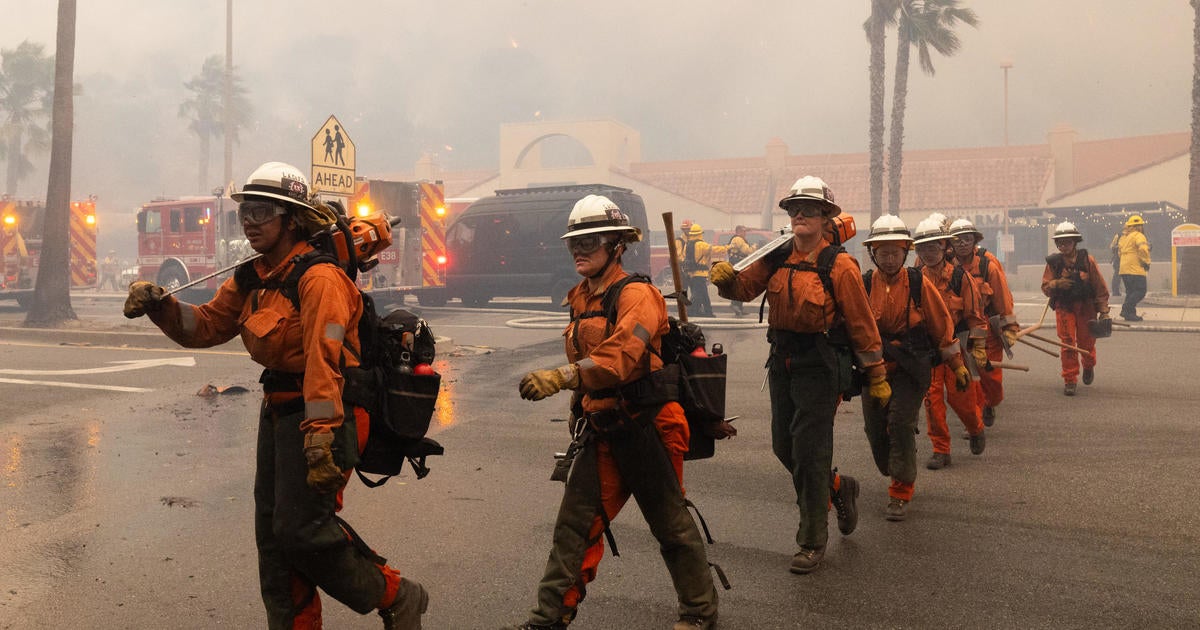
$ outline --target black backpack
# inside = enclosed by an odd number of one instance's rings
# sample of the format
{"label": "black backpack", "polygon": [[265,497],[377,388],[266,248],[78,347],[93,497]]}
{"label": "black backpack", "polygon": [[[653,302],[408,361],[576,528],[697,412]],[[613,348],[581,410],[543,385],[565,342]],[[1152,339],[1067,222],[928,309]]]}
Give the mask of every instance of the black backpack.
{"label": "black backpack", "polygon": [[[663,369],[653,378],[648,376],[636,383],[619,388],[623,396],[652,398],[666,390],[674,390],[669,398],[678,402],[683,409],[690,428],[689,451],[684,455],[685,460],[706,459],[715,454],[715,440],[706,434],[704,426],[724,420],[726,380],[728,357],[722,353],[700,357],[692,354],[697,348],[705,348],[706,340],[701,327],[691,322],[680,322],[674,317],[668,317],[669,329],[662,339],[659,352],[648,346],[649,350],[663,361]],[[650,278],[641,274],[632,274],[612,284],[601,299],[601,310],[572,315],[572,319],[600,316],[606,317],[609,327],[616,324],[618,299],[623,287],[634,282],[647,283],[654,286]]]}
{"label": "black backpack", "polygon": [[745,255],[739,250],[734,249],[732,246],[733,240],[739,236],[735,234],[730,237],[726,244],[729,248],[727,256],[728,256],[728,262],[732,264],[739,262],[745,258]]}
{"label": "black backpack", "polygon": [[[407,460],[419,480],[431,472],[426,463],[427,456],[444,454],[444,447],[426,436],[440,388],[440,376],[430,368],[435,355],[435,337],[424,320],[403,309],[396,309],[379,318],[372,297],[360,291],[363,308],[357,329],[360,345],[359,368],[343,368],[344,386],[343,401],[364,408],[371,419],[367,442],[355,468],[361,480],[370,487],[378,487],[400,471]],[[315,264],[330,263],[341,268],[336,256],[320,250],[314,250],[294,258],[294,268],[281,280],[262,281],[250,262],[240,265],[234,275],[238,290],[257,303],[257,289],[279,290],[300,311],[299,280]],[[366,478],[363,472],[386,476],[376,482]],[[413,370],[419,370],[428,374],[416,374]]]}

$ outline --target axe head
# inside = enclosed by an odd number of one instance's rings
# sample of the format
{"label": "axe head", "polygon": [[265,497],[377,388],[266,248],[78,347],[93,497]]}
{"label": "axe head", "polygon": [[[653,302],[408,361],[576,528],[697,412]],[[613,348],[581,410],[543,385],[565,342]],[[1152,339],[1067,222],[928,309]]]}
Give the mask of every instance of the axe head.
{"label": "axe head", "polygon": [[999,340],[1008,358],[1013,358],[1013,354],[1011,346],[1004,335],[1000,323],[1000,315],[994,315],[989,318],[989,326],[992,332]]}
{"label": "axe head", "polygon": [[972,381],[977,381],[981,379],[973,356],[971,352],[969,336],[969,331],[962,331],[956,335],[960,348],[960,352],[963,358],[964,366],[967,367]]}

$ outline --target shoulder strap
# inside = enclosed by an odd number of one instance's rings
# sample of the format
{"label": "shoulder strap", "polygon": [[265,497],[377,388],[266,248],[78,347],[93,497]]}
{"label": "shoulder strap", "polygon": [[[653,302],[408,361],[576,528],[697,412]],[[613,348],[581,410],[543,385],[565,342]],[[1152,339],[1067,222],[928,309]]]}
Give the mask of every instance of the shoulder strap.
{"label": "shoulder strap", "polygon": [[907,267],[910,295],[910,299],[915,307],[920,308],[922,301],[922,290],[923,276],[920,270],[914,267]]}
{"label": "shoulder strap", "polygon": [[989,271],[988,252],[985,248],[981,247],[976,251],[980,259],[979,264],[980,278],[985,282],[987,282],[989,278]]}
{"label": "shoulder strap", "polygon": [[301,310],[298,286],[301,276],[314,265],[328,262],[338,266],[338,259],[331,254],[318,250],[314,250],[295,257],[292,270],[281,280],[263,281],[254,269],[252,262],[243,263],[235,272],[235,279],[237,283],[239,292],[246,293],[260,289],[277,290],[282,292],[289,300],[297,311]]}
{"label": "shoulder strap", "polygon": [[862,274],[864,285],[868,296],[870,295],[872,282],[873,273],[874,269],[869,269]]}
{"label": "shoulder strap", "polygon": [[842,246],[836,245],[829,245],[822,250],[818,255],[816,270],[827,293],[834,298],[832,276],[832,270],[838,255],[846,251]]}
{"label": "shoulder strap", "polygon": [[965,271],[963,267],[959,265],[955,265],[953,269],[951,278],[949,283],[949,287],[954,294],[960,297],[962,296],[962,287]]}
{"label": "shoulder strap", "polygon": [[625,286],[632,282],[651,283],[650,277],[636,272],[614,283],[606,290],[604,295],[601,300],[601,313],[605,316],[608,321],[609,325],[615,325],[617,314],[617,305],[619,298],[621,292]]}

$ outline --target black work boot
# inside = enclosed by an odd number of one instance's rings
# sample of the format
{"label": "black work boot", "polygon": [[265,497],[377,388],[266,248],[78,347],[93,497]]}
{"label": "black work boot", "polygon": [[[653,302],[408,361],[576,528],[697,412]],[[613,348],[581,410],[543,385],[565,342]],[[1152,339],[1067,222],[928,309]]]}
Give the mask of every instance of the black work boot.
{"label": "black work boot", "polygon": [[709,617],[705,617],[690,615],[681,615],[673,626],[672,630],[709,630],[715,627],[716,619],[716,615]]}
{"label": "black work boot", "polygon": [[981,430],[977,435],[970,436],[970,443],[969,441],[970,452],[974,455],[979,455],[984,452],[986,444],[985,431]]}
{"label": "black work boot", "polygon": [[934,452],[926,464],[927,469],[932,470],[938,470],[949,466],[951,462],[951,458],[949,453],[940,453]]}
{"label": "black work boot", "polygon": [[1093,383],[1094,379],[1094,368],[1088,367],[1084,367],[1082,371],[1082,383],[1085,385],[1089,385]]}
{"label": "black work boot", "polygon": [[856,529],[858,518],[858,513],[856,501],[859,491],[859,484],[855,478],[845,475],[841,475],[841,482],[839,491],[831,493],[832,502],[836,510],[839,531],[844,535],[849,535]]}
{"label": "black work boot", "polygon": [[983,423],[986,427],[990,427],[994,424],[995,418],[995,408],[991,406],[984,406],[982,416]]}
{"label": "black work boot", "polygon": [[790,572],[797,574],[808,574],[818,568],[822,560],[825,551],[824,547],[818,548],[813,548],[801,547],[800,551],[795,554],[790,565]]}
{"label": "black work boot", "polygon": [[388,609],[379,609],[379,615],[383,618],[385,630],[421,630],[421,615],[426,612],[428,605],[428,593],[419,583],[402,577],[399,585],[395,601]]}

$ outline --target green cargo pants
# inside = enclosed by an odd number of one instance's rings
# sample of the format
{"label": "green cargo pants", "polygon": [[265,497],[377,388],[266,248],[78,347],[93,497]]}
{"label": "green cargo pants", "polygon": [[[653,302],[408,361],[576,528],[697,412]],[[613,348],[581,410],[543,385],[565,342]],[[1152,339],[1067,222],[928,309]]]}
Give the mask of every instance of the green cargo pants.
{"label": "green cargo pants", "polygon": [[703,540],[687,508],[679,482],[653,420],[655,414],[649,413],[629,428],[595,437],[584,446],[576,456],[568,478],[554,529],[553,544],[543,577],[538,588],[538,602],[530,617],[532,623],[548,625],[559,621],[571,612],[564,609],[563,596],[572,585],[583,586],[581,573],[585,552],[598,541],[589,539],[589,533],[602,508],[601,487],[597,463],[597,440],[606,440],[623,482],[636,501],[652,533],[660,545],[660,551],[676,590],[679,602],[678,613],[711,619],[717,612],[717,595],[708,564]]}
{"label": "green cargo pants", "polygon": [[916,428],[920,409],[930,385],[931,373],[927,368],[922,375],[915,376],[903,369],[897,369],[887,375],[893,395],[886,406],[880,406],[877,399],[870,396],[862,396],[864,427],[875,463],[881,474],[906,484],[914,484],[916,477]]}
{"label": "green cargo pants", "polygon": [[797,545],[807,548],[824,548],[828,537],[827,523],[830,494],[833,442],[833,424],[839,398],[834,379],[827,364],[815,348],[802,354],[785,358],[780,355],[771,355],[768,366],[768,381],[770,385],[772,444],[775,455],[791,475],[800,512],[800,521],[796,536]]}
{"label": "green cargo pants", "polygon": [[[270,629],[291,629],[296,617],[320,613],[312,605],[319,587],[333,598],[361,614],[375,610],[384,595],[385,580],[380,568],[382,559],[353,544],[335,518],[335,493],[319,494],[306,484],[307,466],[303,451],[304,437],[299,427],[304,415],[302,402],[298,411],[286,408],[276,411],[264,404],[261,411],[257,445],[257,463],[254,489],[256,538],[258,553],[261,591]],[[335,461],[341,459],[343,449],[356,449],[354,421],[348,412],[349,421],[335,434]],[[296,601],[296,594],[305,592],[300,601]]]}

